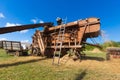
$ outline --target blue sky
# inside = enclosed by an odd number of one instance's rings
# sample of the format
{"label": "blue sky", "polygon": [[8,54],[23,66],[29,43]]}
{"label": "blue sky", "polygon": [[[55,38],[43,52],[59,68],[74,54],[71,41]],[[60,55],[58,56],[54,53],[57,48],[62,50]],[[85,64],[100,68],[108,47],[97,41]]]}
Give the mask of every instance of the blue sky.
{"label": "blue sky", "polygon": [[[100,18],[101,22],[101,30],[103,30],[105,34],[106,34],[105,39],[109,40],[120,41],[120,0],[0,0],[0,27],[3,27],[11,25],[16,25],[29,24],[38,23],[42,21],[47,22],[54,22],[55,24],[56,17],[66,18],[67,16],[67,21],[69,22],[74,21],[79,19],[83,19],[91,17],[95,17]],[[22,41],[31,42],[31,37],[35,31],[37,29],[31,29],[29,30],[25,30],[27,31],[9,33],[0,35],[0,40],[3,39],[18,41]],[[40,27],[39,29],[41,29]]]}

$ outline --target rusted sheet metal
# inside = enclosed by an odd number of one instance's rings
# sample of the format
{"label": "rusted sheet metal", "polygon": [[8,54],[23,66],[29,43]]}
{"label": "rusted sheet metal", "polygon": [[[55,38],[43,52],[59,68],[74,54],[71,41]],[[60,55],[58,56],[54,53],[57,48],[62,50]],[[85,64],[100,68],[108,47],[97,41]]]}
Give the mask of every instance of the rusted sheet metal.
{"label": "rusted sheet metal", "polygon": [[[88,27],[86,33],[92,31],[90,32],[94,32],[100,30],[100,22],[98,18],[87,18],[89,19],[81,20],[80,20],[72,22],[65,24],[65,26],[66,28],[71,27],[77,26],[78,27],[84,27],[85,25],[89,25],[91,28]],[[57,25],[59,26],[51,27],[47,30],[49,31],[53,31],[59,29],[61,29],[59,28],[63,25]],[[94,27],[96,29],[93,29]],[[93,25],[93,28],[92,27]]]}
{"label": "rusted sheet metal", "polygon": [[24,25],[16,26],[6,27],[0,28],[0,34],[8,33],[12,32],[19,31],[27,29],[37,28],[42,26],[42,27],[46,25],[49,26],[51,26],[53,24],[50,22],[46,23],[44,23],[34,24]]}

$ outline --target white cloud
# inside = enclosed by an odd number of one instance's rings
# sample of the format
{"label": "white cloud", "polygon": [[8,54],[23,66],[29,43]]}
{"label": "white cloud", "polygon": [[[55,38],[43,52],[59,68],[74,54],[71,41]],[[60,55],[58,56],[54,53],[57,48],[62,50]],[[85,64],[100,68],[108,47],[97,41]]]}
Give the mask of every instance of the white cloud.
{"label": "white cloud", "polygon": [[[15,23],[11,23],[7,22],[5,26],[6,27],[16,26],[20,26],[22,24]],[[25,33],[29,31],[30,30],[24,30],[20,31],[20,33]]]}
{"label": "white cloud", "polygon": [[31,22],[35,23],[33,24],[40,23],[44,23],[44,21],[40,19],[36,18],[35,19],[31,19]]}
{"label": "white cloud", "polygon": [[6,17],[2,14],[4,13],[0,13],[0,18],[4,18]]}
{"label": "white cloud", "polygon": [[30,41],[28,40],[23,40],[20,42],[24,43],[28,43]]}
{"label": "white cloud", "polygon": [[7,38],[0,38],[0,41],[7,40]]}
{"label": "white cloud", "polygon": [[31,23],[32,21],[35,25],[37,23],[37,19],[31,19]]}
{"label": "white cloud", "polygon": [[44,23],[44,21],[42,20],[40,20],[39,23]]}
{"label": "white cloud", "polygon": [[26,33],[30,30],[23,30],[21,31],[19,32],[21,33]]}
{"label": "white cloud", "polygon": [[21,25],[22,24],[12,23],[7,22],[5,26],[6,27],[17,26]]}

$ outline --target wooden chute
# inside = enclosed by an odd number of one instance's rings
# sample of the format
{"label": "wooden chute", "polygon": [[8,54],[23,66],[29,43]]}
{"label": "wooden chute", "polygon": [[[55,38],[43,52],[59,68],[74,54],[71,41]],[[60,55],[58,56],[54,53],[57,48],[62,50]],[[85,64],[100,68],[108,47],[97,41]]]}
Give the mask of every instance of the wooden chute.
{"label": "wooden chute", "polygon": [[34,24],[24,25],[16,26],[4,27],[0,28],[0,34],[8,33],[12,32],[19,31],[23,30],[36,28],[46,26],[47,25],[48,26],[52,26],[52,23],[50,22],[46,23],[44,23]]}

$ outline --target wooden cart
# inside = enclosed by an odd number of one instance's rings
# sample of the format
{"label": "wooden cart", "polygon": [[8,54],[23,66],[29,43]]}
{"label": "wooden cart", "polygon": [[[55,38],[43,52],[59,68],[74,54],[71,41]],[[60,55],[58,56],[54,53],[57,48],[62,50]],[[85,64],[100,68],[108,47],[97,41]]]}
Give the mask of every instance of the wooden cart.
{"label": "wooden cart", "polygon": [[16,41],[0,41],[0,47],[6,50],[6,53],[9,54],[17,56],[28,55],[28,50],[26,48],[25,51],[22,47],[20,42]]}

